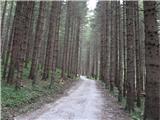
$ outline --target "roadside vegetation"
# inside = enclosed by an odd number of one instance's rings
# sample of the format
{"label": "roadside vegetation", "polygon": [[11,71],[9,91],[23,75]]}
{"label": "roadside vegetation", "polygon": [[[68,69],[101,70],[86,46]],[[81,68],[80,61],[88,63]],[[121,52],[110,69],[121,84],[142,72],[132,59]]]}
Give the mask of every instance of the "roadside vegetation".
{"label": "roadside vegetation", "polygon": [[[25,69],[26,73],[24,71],[24,85],[21,89],[17,91],[14,86],[5,84],[6,83],[2,83],[1,88],[1,96],[3,96],[1,99],[2,112],[1,116],[2,120],[11,119],[16,115],[19,114],[27,112],[32,111],[40,107],[38,102],[42,103],[40,104],[42,105],[46,103],[47,101],[50,102],[57,99],[57,95],[59,95],[63,94],[65,90],[71,86],[75,81],[78,78],[62,80],[60,77],[61,73],[61,70],[57,69],[56,72],[56,77],[54,83],[52,87],[51,88],[47,81],[42,81],[42,80],[37,83],[36,86],[33,87],[32,85],[32,81],[27,79],[26,76],[28,76],[27,69],[26,71]],[[35,105],[31,106],[30,105],[34,104],[35,102]],[[43,99],[43,101],[40,100]],[[26,107],[29,106],[31,107]]]}

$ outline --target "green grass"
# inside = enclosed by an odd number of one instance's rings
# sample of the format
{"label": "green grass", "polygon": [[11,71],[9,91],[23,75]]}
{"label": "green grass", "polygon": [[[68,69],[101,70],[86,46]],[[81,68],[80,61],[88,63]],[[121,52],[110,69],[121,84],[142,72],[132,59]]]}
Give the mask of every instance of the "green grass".
{"label": "green grass", "polygon": [[131,115],[132,119],[135,120],[143,120],[144,104],[144,99],[141,99],[141,107],[140,108],[136,107],[136,104],[135,107],[133,114],[132,112]]}
{"label": "green grass", "polygon": [[2,106],[9,107],[17,107],[15,106],[20,105],[24,103],[28,102],[33,98],[39,95],[39,94],[33,91],[32,93],[31,90],[23,88],[21,90],[15,91],[15,88],[11,86],[2,86],[1,90],[2,92]]}
{"label": "green grass", "polygon": [[35,86],[33,88],[31,82],[31,80],[28,80],[29,71],[29,67],[25,68],[24,67],[23,74],[23,78],[25,82],[25,87],[23,87],[19,90],[16,91],[15,88],[15,86],[7,85],[7,84],[3,82],[1,86],[1,97],[2,107],[9,107],[13,108],[21,105],[26,103],[30,103],[37,98],[44,95],[49,94],[53,94],[60,90],[63,86],[63,83],[60,82],[61,72],[61,70],[60,69],[56,69],[56,78],[53,84],[52,88],[49,88],[49,80],[45,81],[39,80]]}
{"label": "green grass", "polygon": [[58,83],[59,82],[55,82],[52,88],[50,90],[47,83],[43,83],[43,86],[37,85],[37,86],[33,88],[31,87],[27,87],[21,88],[21,89],[16,91],[14,87],[15,86],[2,85],[1,89],[1,93],[2,99],[1,97],[2,103],[2,107],[9,107],[13,108],[24,104],[26,103],[30,103],[37,98],[44,95],[49,94],[53,94],[58,91],[63,87],[63,85]]}
{"label": "green grass", "polygon": [[[43,71],[43,69],[39,69],[39,72],[37,72],[37,78],[36,83],[33,87],[32,84],[32,80],[28,79],[29,73],[30,75],[31,62],[29,61],[26,67],[25,66],[23,70],[22,81],[23,86],[21,89],[15,90],[15,85],[8,85],[6,82],[6,80],[1,80],[1,99],[2,113],[1,117],[2,119],[6,119],[10,118],[11,113],[15,110],[15,111],[22,107],[22,110],[26,106],[32,103],[36,103],[39,99],[44,98],[49,99],[51,95],[53,97],[59,93],[61,93],[65,90],[65,86],[69,85],[71,81],[65,80],[63,81],[61,78],[61,70],[56,68],[55,79],[52,84],[52,86],[50,86],[50,77],[47,79],[49,80],[41,80],[41,76]],[[3,65],[1,65],[1,72],[0,76],[3,72]],[[51,77],[51,72],[49,72],[49,77],[50,75]]]}

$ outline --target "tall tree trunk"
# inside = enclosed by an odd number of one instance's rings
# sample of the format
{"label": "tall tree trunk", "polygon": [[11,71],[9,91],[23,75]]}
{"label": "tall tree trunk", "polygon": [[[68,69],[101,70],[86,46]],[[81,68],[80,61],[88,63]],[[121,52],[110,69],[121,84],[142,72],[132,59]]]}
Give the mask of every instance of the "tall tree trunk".
{"label": "tall tree trunk", "polygon": [[123,41],[124,39],[123,49],[124,53],[123,51],[124,60],[123,58],[124,64],[124,75],[123,90],[123,95],[125,98],[126,94],[127,80],[127,44],[126,31],[127,33],[126,28],[126,1],[123,1]]}
{"label": "tall tree trunk", "polygon": [[[100,17],[101,23],[100,27],[101,31],[101,39],[100,37],[101,41],[101,50],[100,55],[101,53],[100,60],[100,79],[105,83],[106,83],[106,79],[107,79],[106,75],[105,71],[106,73],[106,57],[107,59],[106,54],[106,48],[107,50],[106,46],[107,38],[106,40],[107,36],[105,35],[106,33],[107,28],[106,30],[107,26],[108,28],[107,23],[109,21],[106,21],[106,8],[107,6],[106,1],[100,1],[101,8],[100,15],[101,19]],[[105,8],[105,12],[104,10]]]}
{"label": "tall tree trunk", "polygon": [[123,76],[123,60],[122,62],[123,58],[123,54],[121,53],[123,53],[122,48],[123,50],[123,45],[122,32],[122,28],[121,30],[122,26],[121,17],[121,13],[120,0],[117,4],[117,12],[118,16],[117,14],[118,19],[117,17],[118,21],[118,43],[119,41],[118,48],[118,55],[119,61],[118,59],[119,63],[118,61],[118,68],[119,66],[118,71],[118,76],[117,80],[118,78],[117,84],[118,82],[118,93],[119,91],[118,96],[118,101],[121,102],[122,100],[122,90]]}
{"label": "tall tree trunk", "polygon": [[[15,21],[15,16],[13,22],[12,26],[11,33],[9,41],[8,52],[7,50],[6,60],[4,66],[6,70],[9,59],[9,57],[11,57],[10,60],[11,58],[9,65],[7,79],[7,83],[12,84],[13,84],[14,71],[15,67],[14,69],[15,65],[15,60],[14,62],[15,58],[14,54],[16,54],[15,51],[16,51],[15,46],[15,41],[13,41],[15,30],[15,26],[16,22]],[[3,74],[4,78],[6,76],[5,73],[6,75],[6,71],[5,69],[4,71],[4,76]]]}
{"label": "tall tree trunk", "polygon": [[141,91],[140,87],[141,89],[140,85],[141,87],[140,83],[141,85],[140,79],[141,81],[140,76],[141,73],[140,68],[141,64],[140,63],[140,59],[141,61],[140,56],[140,45],[139,30],[139,12],[138,1],[136,1],[135,4],[135,9],[137,10],[133,11],[136,13],[134,13],[135,19],[135,38],[136,42],[135,40],[136,44],[136,85],[137,93],[136,91],[137,95],[137,98],[136,103],[137,101],[137,106],[140,107],[141,106],[141,102],[140,95]]}
{"label": "tall tree trunk", "polygon": [[68,71],[68,76],[71,77],[71,71],[72,67],[71,69],[72,59],[72,51],[73,51],[72,47],[73,45],[72,46],[73,42],[74,35],[73,37],[74,33],[74,26],[75,28],[74,24],[75,22],[72,18],[71,25],[71,33],[70,38],[69,42],[70,40],[69,45],[69,59],[68,63],[69,67],[68,65],[68,69],[67,73]]}
{"label": "tall tree trunk", "polygon": [[134,55],[135,51],[135,47],[134,44],[135,46],[134,33],[134,18],[133,20],[134,14],[133,16],[134,10],[134,3],[136,2],[132,1],[126,1],[126,5],[127,9],[126,12],[127,18],[126,23],[127,21],[127,96],[126,109],[130,112],[134,111],[134,96],[135,98],[134,93],[135,93],[134,89],[135,75],[135,66],[134,61],[135,57]]}
{"label": "tall tree trunk", "polygon": [[99,62],[98,64],[99,58],[99,54],[98,56],[99,50],[97,46],[96,48],[96,53],[95,57],[96,55],[96,60],[95,65],[96,63],[95,69],[96,79],[98,79],[99,72],[98,69],[99,64],[98,66]]}
{"label": "tall tree trunk", "polygon": [[109,80],[110,80],[109,76],[110,72],[110,64],[109,66],[110,62],[110,49],[109,45],[110,47],[109,34],[109,2],[107,1],[105,1],[105,32],[104,30],[105,34],[105,41],[104,39],[105,43],[104,41],[105,46],[104,53],[105,57],[104,55],[105,58],[104,61],[105,59],[104,64],[105,64],[104,71],[104,78],[106,85],[109,85]]}
{"label": "tall tree trunk", "polygon": [[39,64],[39,60],[38,56],[40,51],[40,46],[43,36],[44,19],[45,7],[46,9],[45,5],[46,6],[45,2],[41,1],[40,4],[39,11],[39,15],[37,21],[36,31],[34,45],[32,58],[32,62],[31,67],[30,74],[29,78],[32,79],[32,85],[34,85],[36,81],[36,74],[38,71],[37,67],[38,67],[37,65]]}
{"label": "tall tree trunk", "polygon": [[8,60],[9,58],[9,54],[12,43],[12,39],[13,29],[12,29],[14,21],[14,15],[12,18],[12,14],[14,7],[13,6],[13,2],[10,4],[12,4],[10,10],[9,16],[8,21],[9,19],[8,23],[9,21],[7,30],[8,32],[6,34],[5,40],[9,42],[8,43],[6,46],[7,50],[6,48],[6,51],[3,51],[2,56],[3,60],[2,58],[3,61],[2,62],[2,65],[4,61],[4,67],[3,74],[2,78],[5,79],[7,71]]}
{"label": "tall tree trunk", "polygon": [[116,63],[115,58],[115,53],[116,53],[115,49],[116,45],[115,47],[116,42],[115,33],[114,34],[115,30],[115,10],[114,12],[115,5],[115,1],[111,1],[111,64],[110,71],[111,71],[110,78],[110,91],[113,91],[114,84],[115,78],[115,61]]}
{"label": "tall tree trunk", "polygon": [[87,55],[86,58],[87,58],[86,65],[86,69],[87,77],[90,77],[90,71],[89,73],[90,69],[90,46],[88,45]]}
{"label": "tall tree trunk", "polygon": [[[17,36],[17,41],[19,41],[18,45],[19,45],[17,49],[16,64],[17,69],[16,84],[16,89],[19,89],[22,85],[22,79],[23,79],[22,77],[24,64],[25,62],[25,54],[27,49],[28,37],[27,35],[29,27],[29,22],[30,20],[27,13],[31,11],[30,10],[31,2],[21,2],[22,6],[22,11],[21,9],[20,16],[18,17],[21,17],[17,20],[19,20],[19,24],[20,24],[18,29],[17,31],[19,32]],[[17,5],[19,3],[18,1]],[[16,37],[15,38],[16,40]]]}
{"label": "tall tree trunk", "polygon": [[77,29],[76,42],[76,53],[75,60],[76,58],[75,67],[75,75],[79,74],[78,73],[78,60],[79,46],[79,42],[81,41],[79,41],[80,27],[80,18],[78,16],[77,20],[78,24],[77,22]]}
{"label": "tall tree trunk", "polygon": [[34,43],[35,38],[34,29],[36,29],[34,26],[34,21],[38,20],[36,19],[35,19],[37,15],[33,13],[36,13],[33,11],[36,11],[37,12],[35,8],[36,8],[36,3],[34,2],[32,2],[32,3],[31,7],[32,5],[31,10],[32,11],[29,15],[30,19],[29,23],[29,27],[27,35],[28,35],[28,41],[27,48],[25,56],[25,67],[29,67],[27,66],[29,62],[30,60],[31,62],[31,57],[33,53],[33,49]]}
{"label": "tall tree trunk", "polygon": [[160,83],[160,59],[159,42],[158,33],[156,17],[156,1],[144,1],[144,15],[145,33],[145,49],[146,59],[145,57],[146,63],[146,87],[145,85],[146,92],[145,105],[144,120],[159,120],[160,118],[160,114],[159,116],[160,110],[160,99],[159,95]]}
{"label": "tall tree trunk", "polygon": [[119,79],[119,15],[118,14],[119,8],[118,4],[120,4],[120,1],[116,1],[115,6],[115,34],[114,34],[116,38],[114,39],[116,39],[115,42],[115,52],[116,50],[115,55],[115,66],[116,64],[115,69],[115,81],[114,82],[116,87],[118,88],[120,86],[118,85]]}
{"label": "tall tree trunk", "polygon": [[44,25],[44,30],[42,31],[44,31],[42,40],[41,44],[40,57],[40,58],[39,62],[41,66],[41,75],[42,73],[43,68],[44,70],[45,60],[46,53],[47,41],[48,36],[49,28],[48,30],[50,23],[49,22],[50,12],[50,8],[51,8],[49,3],[47,1],[46,6],[45,16]]}
{"label": "tall tree trunk", "polygon": [[14,24],[12,28],[13,32],[14,32],[13,35],[13,40],[11,54],[11,60],[9,68],[9,72],[7,78],[7,83],[12,84],[13,84],[15,66],[16,62],[17,52],[18,50],[17,49],[19,45],[20,40],[19,39],[20,35],[22,35],[22,30],[21,26],[22,24],[20,20],[21,18],[21,14],[23,13],[20,13],[22,10],[23,5],[22,2],[17,2],[15,14],[14,19]]}
{"label": "tall tree trunk", "polygon": [[6,31],[4,39],[4,44],[2,50],[2,64],[4,64],[6,51],[7,51],[8,39],[8,38],[10,31],[9,32],[10,28],[11,25],[10,25],[12,21],[12,17],[13,7],[14,2],[12,0],[10,7],[9,15],[8,15],[6,27],[7,28]]}
{"label": "tall tree trunk", "polygon": [[[39,11],[35,9],[39,8],[38,9],[40,8],[35,5],[37,5],[34,1],[31,8],[32,10],[32,11],[29,16],[30,18],[29,25],[28,34],[27,32],[28,37],[27,40],[28,38],[27,51],[26,49],[25,60],[25,66],[27,69],[28,65],[28,64],[31,60],[33,54],[33,50],[34,46],[35,36],[34,29],[36,29],[36,27],[34,27],[34,24],[37,24],[33,22],[36,21],[37,23],[37,21],[36,17],[39,15],[36,15],[39,13],[36,11]],[[34,13],[38,13],[36,14]]]}
{"label": "tall tree trunk", "polygon": [[73,33],[72,37],[71,50],[72,48],[71,53],[71,69],[70,67],[71,71],[70,71],[72,76],[73,76],[74,70],[74,64],[75,58],[74,60],[75,47],[75,43],[76,29],[76,21],[74,19],[73,28]]}
{"label": "tall tree trunk", "polygon": [[69,27],[70,23],[70,14],[71,10],[70,9],[71,5],[71,1],[68,1],[67,4],[67,10],[66,19],[65,28],[64,43],[63,55],[62,62],[62,72],[61,76],[64,80],[64,76],[66,68],[66,64],[68,49],[67,50],[68,47],[69,34],[69,30],[70,26]]}
{"label": "tall tree trunk", "polygon": [[5,1],[3,11],[2,15],[1,28],[1,34],[3,32],[4,22],[5,16],[7,5],[7,1]]}
{"label": "tall tree trunk", "polygon": [[27,2],[17,2],[16,10],[15,13],[14,24],[12,29],[14,29],[13,38],[12,50],[11,57],[10,68],[8,76],[8,78],[7,82],[9,83],[13,83],[14,75],[14,70],[16,67],[17,73],[17,77],[15,82],[16,86],[16,89],[20,88],[21,84],[22,76],[23,67],[24,59],[24,55],[26,48],[27,41],[26,36],[27,38],[26,33],[28,29],[28,20],[29,20],[26,13],[27,12],[29,7],[29,3]]}
{"label": "tall tree trunk", "polygon": [[50,23],[48,35],[47,46],[46,51],[45,64],[43,74],[42,79],[46,80],[49,78],[49,74],[51,71],[50,72],[52,65],[52,61],[53,47],[55,39],[54,40],[55,35],[55,31],[56,21],[57,17],[56,19],[56,13],[55,15],[56,11],[57,3],[55,0],[53,3],[52,1],[52,6],[50,14]]}
{"label": "tall tree trunk", "polygon": [[51,75],[50,88],[52,86],[53,82],[55,79],[56,66],[57,60],[56,62],[58,53],[58,48],[59,34],[59,30],[60,20],[61,6],[62,3],[59,1],[57,1],[57,8],[56,13],[57,11],[56,20],[56,25],[55,29],[56,27],[55,34],[55,39],[53,51],[52,67],[51,71],[52,70]]}

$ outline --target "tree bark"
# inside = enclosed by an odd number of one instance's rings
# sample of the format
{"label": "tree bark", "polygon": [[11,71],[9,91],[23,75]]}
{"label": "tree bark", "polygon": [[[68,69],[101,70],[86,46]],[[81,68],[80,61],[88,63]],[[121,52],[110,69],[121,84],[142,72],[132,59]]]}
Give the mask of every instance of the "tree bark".
{"label": "tree bark", "polygon": [[7,5],[7,1],[5,1],[3,11],[2,15],[1,28],[1,33],[3,33],[4,22],[5,16]]}
{"label": "tree bark", "polygon": [[141,84],[140,79],[141,81],[140,77],[141,73],[140,69],[141,65],[140,62],[141,64],[140,59],[141,61],[140,56],[140,45],[139,30],[139,10],[138,1],[136,1],[135,4],[135,9],[137,10],[133,11],[136,13],[134,13],[135,19],[135,38],[136,42],[135,40],[136,44],[136,86],[137,92],[136,90],[137,100],[136,98],[137,106],[140,107],[141,105],[141,98],[140,100],[141,86],[140,88]]}
{"label": "tree bark", "polygon": [[52,1],[52,6],[50,14],[50,23],[48,35],[47,45],[46,52],[45,62],[43,74],[42,78],[43,80],[47,80],[49,78],[49,74],[51,71],[52,65],[52,61],[53,47],[55,39],[54,40],[55,35],[55,31],[56,21],[57,17],[56,19],[56,13],[55,15],[56,11],[57,3],[55,0],[53,3]]}
{"label": "tree bark", "polygon": [[43,35],[44,19],[45,7],[46,9],[45,5],[46,6],[45,2],[41,1],[40,4],[39,11],[39,15],[37,21],[36,31],[34,45],[33,51],[32,60],[31,68],[29,77],[32,81],[32,85],[34,85],[36,81],[36,75],[38,71],[37,67],[38,67],[37,65],[39,64],[39,60],[38,56],[40,51],[40,45],[42,41]]}
{"label": "tree bark", "polygon": [[135,47],[134,44],[135,46],[134,33],[134,18],[133,20],[134,14],[133,16],[134,10],[134,3],[136,2],[132,1],[126,1],[126,5],[127,9],[126,12],[127,18],[126,23],[127,21],[127,96],[126,109],[130,112],[134,111],[134,99],[135,97],[134,93],[135,93],[134,89],[135,75],[135,66],[134,61],[135,57],[134,55],[135,51]]}
{"label": "tree bark", "polygon": [[115,10],[114,12],[115,6],[115,2],[117,1],[111,1],[111,64],[110,71],[111,71],[110,78],[110,91],[113,91],[114,84],[115,78],[115,69],[116,65],[115,67],[116,62],[115,64],[116,61],[115,60],[116,51],[115,47],[116,49],[115,43],[116,45],[116,40],[114,32],[115,32]]}
{"label": "tree bark", "polygon": [[[53,82],[55,79],[56,66],[57,60],[56,62],[58,53],[58,48],[59,34],[59,30],[60,20],[61,6],[62,3],[59,1],[57,1],[57,8],[56,13],[57,11],[56,19],[56,23],[55,38],[53,52],[52,67],[51,71],[52,69],[51,75],[50,88],[52,86]],[[52,39],[54,39],[53,37]]]}
{"label": "tree bark", "polygon": [[8,14],[7,22],[6,26],[7,28],[4,39],[4,44],[2,50],[2,64],[4,64],[6,51],[7,51],[8,39],[8,38],[10,31],[8,30],[12,29],[9,27],[12,25],[10,25],[12,21],[12,17],[13,7],[14,2],[12,0],[10,7],[9,16]]}
{"label": "tree bark", "polygon": [[156,17],[156,1],[144,1],[144,15],[145,33],[145,51],[146,59],[145,57],[146,65],[146,87],[145,85],[146,92],[145,105],[144,120],[159,120],[160,118],[159,114],[160,112],[160,99],[159,95],[160,83],[160,59],[159,42],[158,33]]}
{"label": "tree bark", "polygon": [[63,80],[64,78],[66,68],[66,64],[68,49],[67,50],[68,46],[69,34],[70,25],[69,27],[70,23],[70,16],[71,10],[70,9],[71,5],[71,1],[68,1],[67,4],[67,10],[66,19],[65,28],[64,43],[63,53],[62,64],[62,72],[61,76]]}

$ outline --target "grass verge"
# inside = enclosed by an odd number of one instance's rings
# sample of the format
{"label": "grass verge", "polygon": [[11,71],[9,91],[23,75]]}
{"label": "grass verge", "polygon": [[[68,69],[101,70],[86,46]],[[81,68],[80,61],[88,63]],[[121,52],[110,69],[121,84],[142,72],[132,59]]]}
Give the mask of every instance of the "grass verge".
{"label": "grass verge", "polygon": [[71,79],[61,80],[60,77],[60,73],[62,73],[58,70],[57,69],[56,75],[56,79],[54,82],[52,87],[50,89],[49,86],[49,81],[40,80],[38,81],[37,82],[36,86],[32,87],[32,81],[27,79],[25,79],[26,83],[25,86],[20,89],[21,90],[16,91],[14,86],[3,84],[5,83],[2,83],[1,90],[1,104],[2,108],[1,117],[2,120],[11,120],[16,116],[20,114],[32,111],[39,108],[44,104],[55,101],[57,99],[64,94],[65,90],[69,88],[76,81],[75,79]]}

